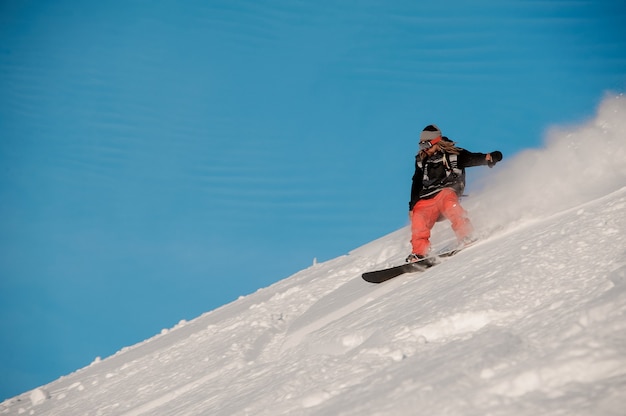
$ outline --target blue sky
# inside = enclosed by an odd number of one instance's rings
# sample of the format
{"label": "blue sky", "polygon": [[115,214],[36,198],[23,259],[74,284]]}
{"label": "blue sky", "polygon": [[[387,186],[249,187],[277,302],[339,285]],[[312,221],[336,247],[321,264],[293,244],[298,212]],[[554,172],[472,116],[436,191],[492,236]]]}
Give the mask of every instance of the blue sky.
{"label": "blue sky", "polygon": [[541,146],[545,130],[552,125],[577,123],[591,117],[606,91],[626,90],[626,6],[620,1],[438,1],[245,1],[109,1],[105,2],[4,0],[0,5],[0,375],[0,400],[41,385],[175,325],[291,275],[317,260],[328,260],[406,225],[411,174],[419,131],[432,122],[462,146],[474,151],[501,150],[507,158],[526,148]]}

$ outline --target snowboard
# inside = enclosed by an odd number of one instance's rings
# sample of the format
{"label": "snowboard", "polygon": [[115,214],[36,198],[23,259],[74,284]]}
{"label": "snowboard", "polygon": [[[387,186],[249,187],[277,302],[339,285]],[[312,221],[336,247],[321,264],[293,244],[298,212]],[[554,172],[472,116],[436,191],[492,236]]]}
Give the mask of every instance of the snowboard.
{"label": "snowboard", "polygon": [[[366,272],[362,274],[362,278],[366,281],[372,283],[381,283],[406,273],[422,272],[435,265],[425,265],[418,261],[414,263],[408,263],[393,267],[374,271]],[[445,258],[453,256],[465,249],[475,244],[479,240],[475,240],[469,243],[461,245],[455,244],[444,248],[438,251],[436,256],[439,258]]]}
{"label": "snowboard", "polygon": [[421,272],[427,270],[430,266],[425,265],[418,262],[413,263],[407,263],[389,268],[374,271],[366,272],[362,274],[362,278],[366,281],[370,283],[381,283],[403,274],[408,273]]}
{"label": "snowboard", "polygon": [[457,244],[446,247],[442,249],[437,252],[437,257],[444,258],[450,257],[458,253],[463,250],[472,246],[478,242],[477,238],[469,243],[466,243],[461,245]]}
{"label": "snowboard", "polygon": [[450,257],[458,253],[464,249],[466,247],[456,247],[454,248],[450,248],[444,249],[438,252],[437,256],[441,258],[445,258]]}

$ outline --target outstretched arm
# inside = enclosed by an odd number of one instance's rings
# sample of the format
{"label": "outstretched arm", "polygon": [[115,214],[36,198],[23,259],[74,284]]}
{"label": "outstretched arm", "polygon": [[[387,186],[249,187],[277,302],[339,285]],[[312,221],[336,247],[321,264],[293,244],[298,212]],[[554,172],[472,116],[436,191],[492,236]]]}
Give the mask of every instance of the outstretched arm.
{"label": "outstretched arm", "polygon": [[487,165],[492,168],[498,162],[502,160],[502,153],[499,151],[495,151],[487,154],[483,153],[478,153],[470,152],[464,149],[461,149],[458,159],[461,168],[477,166]]}

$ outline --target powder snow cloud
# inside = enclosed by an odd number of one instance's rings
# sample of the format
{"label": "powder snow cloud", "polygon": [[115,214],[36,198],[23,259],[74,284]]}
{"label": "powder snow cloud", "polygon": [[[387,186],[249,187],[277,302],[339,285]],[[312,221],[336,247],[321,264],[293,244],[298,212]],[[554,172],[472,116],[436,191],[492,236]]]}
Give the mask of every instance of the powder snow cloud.
{"label": "powder snow cloud", "polygon": [[560,126],[548,128],[543,148],[523,151],[510,159],[506,159],[492,170],[481,176],[480,191],[474,194],[464,205],[470,210],[473,221],[478,228],[500,226],[527,219],[541,218],[605,195],[626,186],[626,109],[626,99],[623,94],[607,94],[593,118],[579,125],[564,127]]}

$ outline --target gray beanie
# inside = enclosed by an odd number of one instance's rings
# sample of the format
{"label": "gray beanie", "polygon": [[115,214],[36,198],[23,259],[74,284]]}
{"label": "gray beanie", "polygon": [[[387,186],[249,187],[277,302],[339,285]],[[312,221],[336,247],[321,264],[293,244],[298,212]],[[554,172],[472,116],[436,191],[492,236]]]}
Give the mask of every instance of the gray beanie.
{"label": "gray beanie", "polygon": [[424,142],[432,140],[442,136],[442,134],[440,130],[436,125],[432,124],[427,126],[423,129],[423,130],[420,135],[420,142]]}

